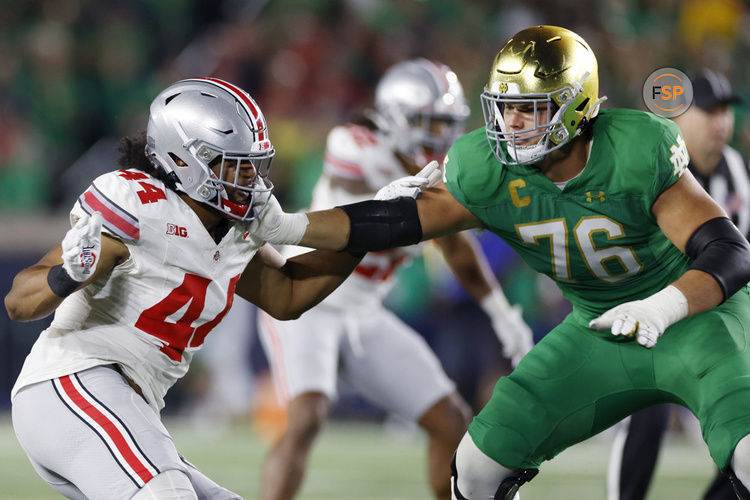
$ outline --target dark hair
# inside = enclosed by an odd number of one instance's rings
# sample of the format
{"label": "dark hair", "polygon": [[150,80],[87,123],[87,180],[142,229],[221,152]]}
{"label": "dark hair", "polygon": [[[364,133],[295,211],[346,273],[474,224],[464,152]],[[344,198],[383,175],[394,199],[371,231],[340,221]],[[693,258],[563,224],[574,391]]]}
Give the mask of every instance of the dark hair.
{"label": "dark hair", "polygon": [[173,173],[169,174],[160,166],[154,164],[150,158],[146,155],[145,150],[147,142],[147,138],[145,130],[134,135],[123,137],[120,141],[118,150],[121,154],[117,162],[122,168],[134,168],[144,172],[161,181],[170,189],[174,191],[178,191],[175,178]]}
{"label": "dark hair", "polygon": [[593,132],[594,124],[598,117],[597,115],[591,119],[584,119],[584,123],[582,123],[581,128],[581,137],[587,141],[593,138]]}
{"label": "dark hair", "polygon": [[359,113],[352,116],[348,121],[348,123],[365,127],[372,130],[378,130],[378,126],[375,123],[370,117],[363,113]]}

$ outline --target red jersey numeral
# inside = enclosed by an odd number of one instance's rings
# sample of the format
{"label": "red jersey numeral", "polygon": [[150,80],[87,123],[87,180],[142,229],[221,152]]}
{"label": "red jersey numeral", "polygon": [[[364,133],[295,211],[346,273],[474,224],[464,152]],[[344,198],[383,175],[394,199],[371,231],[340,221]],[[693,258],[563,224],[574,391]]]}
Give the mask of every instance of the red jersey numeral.
{"label": "red jersey numeral", "polygon": [[[182,353],[186,347],[197,347],[202,344],[206,336],[225,316],[232,304],[236,285],[241,275],[236,276],[230,280],[225,308],[213,319],[196,328],[191,325],[198,318],[203,310],[207,288],[211,280],[202,276],[186,273],[183,282],[158,303],[142,312],[134,326],[166,343],[160,350],[171,359],[178,362],[182,361]],[[174,323],[166,319],[189,303],[187,309],[181,318]]]}
{"label": "red jersey numeral", "polygon": [[127,180],[139,180],[148,179],[148,177],[145,173],[137,172],[126,170],[118,170],[118,175],[123,178]]}
{"label": "red jersey numeral", "polygon": [[[397,269],[406,259],[408,255],[400,255],[396,254],[391,259],[375,263],[362,263],[355,268],[354,273],[371,280],[380,281],[387,281]],[[382,252],[375,252],[378,254],[388,255],[390,253],[396,253],[389,250]]]}
{"label": "red jersey numeral", "polygon": [[143,204],[152,203],[162,199],[166,199],[166,195],[163,190],[143,181],[139,181],[138,184],[145,189],[142,191],[137,191],[139,198]]}
{"label": "red jersey numeral", "polygon": [[166,194],[163,190],[147,182],[143,182],[143,178],[147,180],[150,178],[144,173],[125,170],[119,170],[118,175],[127,180],[138,181],[138,183],[143,189],[143,191],[136,191],[142,204],[146,204],[156,202],[162,199],[166,199]]}
{"label": "red jersey numeral", "polygon": [[369,146],[377,144],[377,139],[374,133],[369,129],[365,127],[357,125],[350,125],[348,128],[353,140],[360,147]]}

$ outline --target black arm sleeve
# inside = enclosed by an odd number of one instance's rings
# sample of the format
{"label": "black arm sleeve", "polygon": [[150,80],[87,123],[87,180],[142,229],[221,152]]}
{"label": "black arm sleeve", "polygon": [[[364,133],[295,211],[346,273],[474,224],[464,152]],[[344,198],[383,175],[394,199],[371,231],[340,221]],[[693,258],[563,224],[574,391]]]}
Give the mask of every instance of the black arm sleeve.
{"label": "black arm sleeve", "polygon": [[349,217],[351,226],[349,240],[344,250],[356,254],[372,251],[378,251],[400,246],[407,246],[419,242],[422,237],[422,230],[417,211],[416,200],[410,197],[402,197],[391,200],[370,200],[338,207],[344,210]]}
{"label": "black arm sleeve", "polygon": [[687,255],[694,260],[690,268],[703,271],[713,276],[721,287],[724,300],[730,297],[750,281],[750,245],[732,222],[727,217],[716,217],[705,222],[695,230],[688,240],[685,249]]}

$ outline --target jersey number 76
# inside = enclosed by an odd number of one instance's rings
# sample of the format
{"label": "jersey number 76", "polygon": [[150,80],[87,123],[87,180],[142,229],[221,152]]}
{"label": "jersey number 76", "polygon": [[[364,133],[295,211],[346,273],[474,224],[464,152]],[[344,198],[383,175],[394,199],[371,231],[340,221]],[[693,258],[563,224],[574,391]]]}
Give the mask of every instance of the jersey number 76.
{"label": "jersey number 76", "polygon": [[[643,267],[632,248],[625,246],[609,246],[605,248],[595,248],[592,235],[598,232],[603,232],[608,240],[624,237],[625,233],[621,224],[605,216],[587,216],[580,219],[573,230],[578,249],[587,267],[596,278],[610,284],[619,282],[640,272]],[[573,281],[570,263],[569,234],[565,218],[560,218],[546,221],[516,225],[516,230],[522,242],[532,245],[540,245],[540,239],[549,238],[553,278],[558,281]],[[624,271],[614,274],[603,265],[608,260],[616,260]]]}

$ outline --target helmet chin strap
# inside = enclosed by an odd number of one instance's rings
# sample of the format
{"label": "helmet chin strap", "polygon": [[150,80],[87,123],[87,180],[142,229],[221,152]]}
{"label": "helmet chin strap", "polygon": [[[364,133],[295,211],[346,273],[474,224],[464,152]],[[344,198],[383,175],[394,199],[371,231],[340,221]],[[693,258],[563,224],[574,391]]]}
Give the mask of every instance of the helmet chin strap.
{"label": "helmet chin strap", "polygon": [[514,160],[520,164],[527,164],[540,159],[544,156],[543,154],[544,148],[542,142],[542,138],[538,143],[532,146],[514,146],[508,148],[508,153]]}
{"label": "helmet chin strap", "polygon": [[[507,149],[509,156],[516,162],[520,164],[527,164],[542,158],[544,155],[540,154],[544,149],[544,136],[542,136],[536,144],[528,146],[520,146],[515,144],[515,139],[509,142]],[[495,107],[495,121],[498,125],[503,136],[507,136],[508,134],[507,129],[502,114],[496,104]]]}

